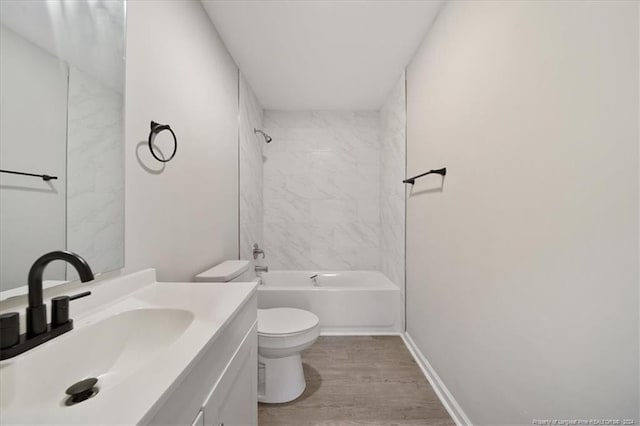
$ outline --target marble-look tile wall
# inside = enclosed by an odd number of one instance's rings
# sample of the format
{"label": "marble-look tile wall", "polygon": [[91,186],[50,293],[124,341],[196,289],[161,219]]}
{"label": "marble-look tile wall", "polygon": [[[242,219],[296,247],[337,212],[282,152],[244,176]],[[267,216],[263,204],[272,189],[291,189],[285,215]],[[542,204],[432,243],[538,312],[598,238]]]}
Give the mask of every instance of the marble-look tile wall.
{"label": "marble-look tile wall", "polygon": [[273,269],[305,270],[339,270],[380,269],[381,262],[380,245],[380,167],[379,112],[303,112],[265,111],[264,120],[266,130],[274,140],[264,148],[264,235],[268,266]]}
{"label": "marble-look tile wall", "polygon": [[[67,158],[67,249],[82,255],[88,262],[94,272],[111,271],[122,267],[124,263],[124,216],[123,95],[111,89],[71,65],[69,72]],[[78,276],[73,268],[67,268],[67,279],[74,279]]]}
{"label": "marble-look tile wall", "polygon": [[240,174],[239,180],[240,190],[240,259],[249,260],[255,263],[252,255],[253,246],[256,242],[260,247],[264,247],[263,230],[263,151],[266,144],[262,135],[254,133],[254,128],[262,130],[263,122],[263,110],[246,80],[241,75],[240,80],[239,150]]}
{"label": "marble-look tile wall", "polygon": [[381,271],[392,281],[398,285],[404,295],[405,277],[405,196],[406,190],[405,185],[400,182],[405,179],[406,159],[406,125],[405,78],[404,72],[380,110],[381,166],[380,180],[381,202],[380,212],[381,224]]}

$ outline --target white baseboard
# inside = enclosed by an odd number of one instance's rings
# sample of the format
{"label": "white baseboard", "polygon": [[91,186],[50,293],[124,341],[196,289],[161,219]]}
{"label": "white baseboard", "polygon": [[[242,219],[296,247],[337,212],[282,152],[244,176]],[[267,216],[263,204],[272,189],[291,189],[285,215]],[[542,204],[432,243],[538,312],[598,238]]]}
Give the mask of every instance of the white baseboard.
{"label": "white baseboard", "polygon": [[401,334],[402,339],[417,363],[443,405],[454,421],[459,426],[472,426],[471,422],[453,396],[444,384],[426,358],[418,348],[413,340],[407,332]]}
{"label": "white baseboard", "polygon": [[327,330],[321,330],[320,335],[323,336],[398,336],[402,337],[402,333],[395,331],[366,331],[350,330],[343,331]]}
{"label": "white baseboard", "polygon": [[356,336],[360,335],[364,336],[381,335],[394,335],[398,336],[402,333],[397,324],[390,326],[341,326],[337,327],[333,326],[323,326],[321,323],[320,330],[320,334],[327,336]]}

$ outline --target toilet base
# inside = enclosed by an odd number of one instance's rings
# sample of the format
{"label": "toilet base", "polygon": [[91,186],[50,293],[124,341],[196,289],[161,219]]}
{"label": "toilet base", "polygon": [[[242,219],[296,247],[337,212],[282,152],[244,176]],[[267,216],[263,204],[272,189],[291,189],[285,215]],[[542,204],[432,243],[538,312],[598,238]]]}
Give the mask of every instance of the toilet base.
{"label": "toilet base", "polygon": [[306,386],[300,353],[281,358],[267,358],[259,355],[259,381],[258,401],[264,403],[282,403],[294,400],[300,396],[304,391]]}

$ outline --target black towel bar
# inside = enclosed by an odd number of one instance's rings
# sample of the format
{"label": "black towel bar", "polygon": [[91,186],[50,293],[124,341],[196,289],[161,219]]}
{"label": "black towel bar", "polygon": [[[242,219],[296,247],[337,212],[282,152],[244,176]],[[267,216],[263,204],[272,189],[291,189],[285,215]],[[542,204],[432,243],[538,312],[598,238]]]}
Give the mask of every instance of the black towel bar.
{"label": "black towel bar", "polygon": [[415,184],[415,180],[424,176],[431,174],[438,174],[444,177],[446,174],[447,169],[445,168],[440,168],[442,169],[437,169],[431,170],[425,173],[403,180],[403,183]]}
{"label": "black towel bar", "polygon": [[45,181],[54,180],[58,179],[58,177],[56,176],[52,176],[44,174],[36,174],[23,172],[4,170],[0,170],[0,173],[4,173],[20,175],[36,177],[38,177]]}

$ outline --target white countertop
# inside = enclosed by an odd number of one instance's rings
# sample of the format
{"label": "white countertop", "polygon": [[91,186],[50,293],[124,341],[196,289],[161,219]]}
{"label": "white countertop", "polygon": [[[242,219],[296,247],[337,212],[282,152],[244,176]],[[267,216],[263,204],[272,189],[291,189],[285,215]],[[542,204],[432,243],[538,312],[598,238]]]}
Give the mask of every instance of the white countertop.
{"label": "white countertop", "polygon": [[[234,316],[256,291],[256,283],[155,283],[155,274],[147,272],[114,279],[112,283],[106,282],[90,296],[70,315],[74,320],[74,330],[14,358],[0,362],[0,424],[134,424],[149,418],[180,383],[206,349],[211,345]],[[125,371],[113,367],[93,366],[91,361],[92,350],[99,350],[101,335],[89,335],[90,327],[124,312],[143,309],[158,310],[181,310],[190,312],[188,324],[176,339],[162,349],[142,355],[144,362],[136,362],[136,367]],[[98,377],[99,395],[69,408],[64,405],[66,387],[86,377]],[[82,362],[69,365],[77,351],[88,355]],[[96,349],[87,340],[87,334],[95,343]]]}

